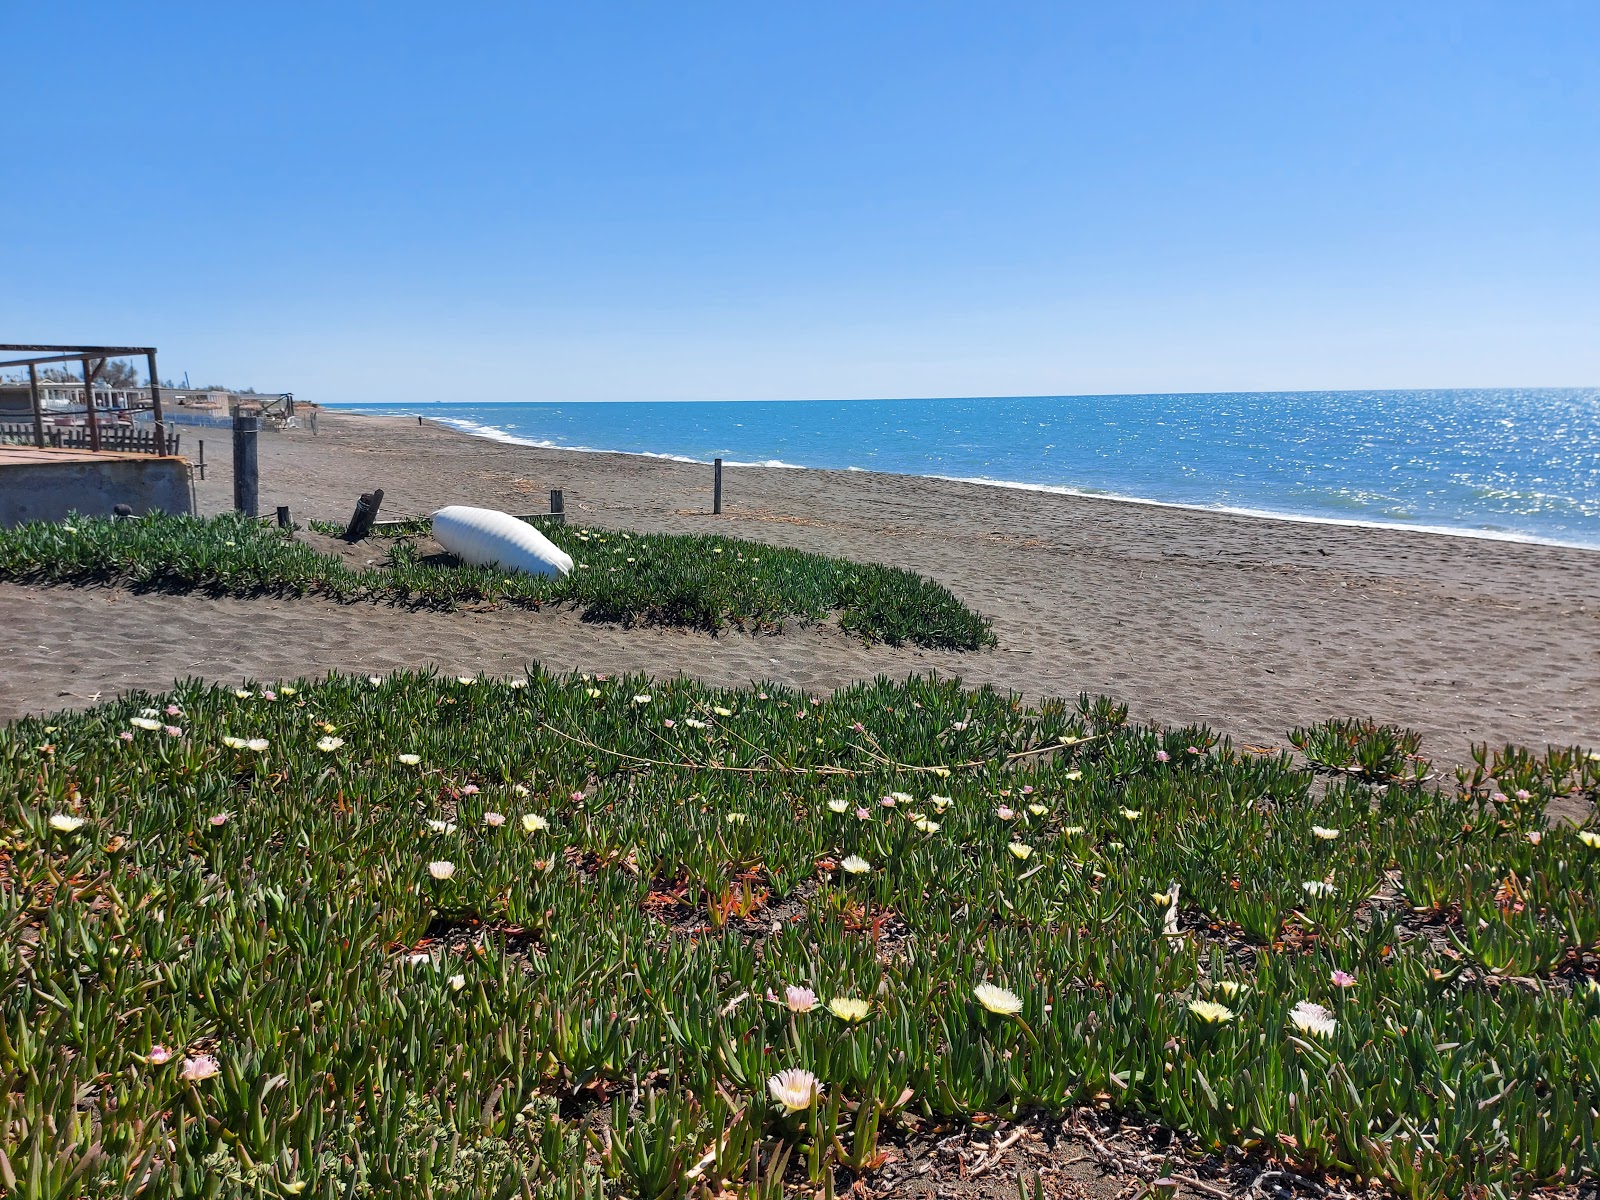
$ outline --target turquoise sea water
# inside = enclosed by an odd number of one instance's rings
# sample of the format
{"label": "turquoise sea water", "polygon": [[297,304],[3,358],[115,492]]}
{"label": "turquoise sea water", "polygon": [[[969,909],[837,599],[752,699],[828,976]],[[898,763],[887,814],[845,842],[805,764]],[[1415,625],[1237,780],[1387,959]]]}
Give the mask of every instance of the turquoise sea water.
{"label": "turquoise sea water", "polygon": [[1458,390],[1355,393],[1269,393],[777,402],[420,404],[348,406],[370,413],[419,414],[486,437],[533,445],[782,467],[850,469],[942,477],[1236,511],[1563,542],[1600,548],[1600,390]]}

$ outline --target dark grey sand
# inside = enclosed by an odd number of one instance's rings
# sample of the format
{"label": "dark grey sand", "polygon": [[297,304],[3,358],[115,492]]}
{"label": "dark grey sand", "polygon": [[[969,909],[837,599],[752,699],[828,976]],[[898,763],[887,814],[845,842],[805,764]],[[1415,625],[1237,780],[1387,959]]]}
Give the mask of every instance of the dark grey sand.
{"label": "dark grey sand", "polygon": [[[432,663],[449,672],[515,672],[534,659],[553,669],[695,675],[723,685],[768,679],[823,691],[867,677],[934,670],[1034,696],[1106,692],[1128,701],[1135,717],[1171,724],[1203,721],[1252,744],[1283,744],[1286,729],[1332,715],[1361,715],[1413,725],[1440,759],[1462,759],[1471,740],[1600,744],[1600,552],[1488,540],[1263,519],[888,475],[729,467],[724,515],[711,517],[711,468],[642,457],[536,449],[497,443],[410,420],[323,413],[319,431],[261,435],[262,509],[288,503],[295,518],[348,519],[358,491],[385,488],[384,517],[425,514],[447,502],[542,512],[551,487],[563,487],[572,520],[649,531],[710,531],[902,566],[932,575],[993,620],[1000,648],[972,655],[867,646],[828,627],[761,636],[595,626],[568,612],[411,612],[385,606],[136,594],[124,590],[0,585],[0,622],[7,648],[0,674],[0,718],[89,703],[131,688],[163,689],[178,677],[279,679],[334,670],[377,672]],[[195,486],[202,512],[231,507],[227,433],[207,430],[208,480]]]}

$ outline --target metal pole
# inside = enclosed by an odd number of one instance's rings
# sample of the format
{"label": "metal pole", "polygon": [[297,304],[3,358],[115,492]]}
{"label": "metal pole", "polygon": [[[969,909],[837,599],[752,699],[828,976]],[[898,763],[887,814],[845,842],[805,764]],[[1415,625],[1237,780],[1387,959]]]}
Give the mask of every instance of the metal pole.
{"label": "metal pole", "polygon": [[155,349],[147,350],[147,364],[149,375],[154,424],[156,433],[157,455],[166,456],[165,424],[157,370]]}
{"label": "metal pole", "polygon": [[277,522],[278,526],[282,528],[288,528],[291,524],[290,510],[288,506],[277,506],[276,510]]}
{"label": "metal pole", "polygon": [[234,500],[235,508],[251,518],[258,516],[258,495],[259,491],[257,447],[260,417],[236,413],[233,419],[233,446]]}
{"label": "metal pole", "polygon": [[41,403],[39,393],[37,367],[29,363],[29,379],[35,446],[43,449],[44,439]]}
{"label": "metal pole", "polygon": [[713,515],[720,515],[722,511],[722,470],[723,464],[722,459],[719,457],[714,459],[714,492]]}
{"label": "metal pole", "polygon": [[98,452],[101,447],[99,426],[93,398],[92,384],[95,372],[91,371],[90,359],[83,358],[82,367],[87,416],[87,424],[90,450]]}

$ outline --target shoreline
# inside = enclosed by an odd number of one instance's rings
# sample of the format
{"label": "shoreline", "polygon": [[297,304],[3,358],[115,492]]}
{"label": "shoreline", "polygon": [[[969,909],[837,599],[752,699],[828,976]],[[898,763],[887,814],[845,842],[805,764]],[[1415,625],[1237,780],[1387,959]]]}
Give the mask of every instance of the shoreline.
{"label": "shoreline", "polygon": [[[307,601],[227,600],[102,589],[0,586],[0,617],[12,635],[7,671],[0,675],[0,717],[72,707],[134,688],[161,689],[188,675],[229,682],[436,665],[443,671],[504,674],[535,659],[551,669],[692,676],[729,686],[768,680],[817,694],[869,680],[931,671],[1016,693],[1026,700],[1104,693],[1130,705],[1133,717],[1176,728],[1200,723],[1254,745],[1285,745],[1285,731],[1333,717],[1362,717],[1416,728],[1441,766],[1466,761],[1472,742],[1600,746],[1600,575],[1591,549],[1282,520],[871,472],[739,469],[724,477],[724,513],[712,516],[710,469],[651,457],[516,446],[409,418],[324,411],[318,436],[298,429],[261,437],[261,512],[287,504],[295,521],[348,521],[359,493],[384,487],[383,518],[423,515],[452,502],[519,512],[543,511],[550,488],[564,490],[568,520],[588,526],[665,533],[713,533],[908,569],[936,580],[993,623],[999,648],[971,653],[867,645],[829,628],[796,626],[779,635],[713,635],[650,627],[623,629],[566,616],[507,611],[432,613]],[[219,454],[195,489],[201,513],[232,508],[231,461]],[[382,555],[383,547],[364,542],[341,550],[355,563]]]}
{"label": "shoreline", "polygon": [[[855,466],[842,467],[812,466],[778,460],[752,461],[723,459],[724,468],[791,470],[886,476],[953,483],[1171,509],[1204,514],[1219,514],[1265,520],[1375,530],[1393,530],[1411,533],[1553,547],[1600,553],[1600,538],[1592,542],[1566,540],[1507,530],[1459,527],[1386,520],[1367,520],[1228,505],[1188,503],[1088,489],[1065,484],[1050,484],[979,477],[881,471]],[[613,455],[709,467],[713,460],[667,453],[564,445],[514,434],[462,418],[436,417],[418,414],[425,422],[475,438],[530,449],[580,454]],[[367,419],[406,420],[391,413],[363,413],[360,405],[322,409]]]}

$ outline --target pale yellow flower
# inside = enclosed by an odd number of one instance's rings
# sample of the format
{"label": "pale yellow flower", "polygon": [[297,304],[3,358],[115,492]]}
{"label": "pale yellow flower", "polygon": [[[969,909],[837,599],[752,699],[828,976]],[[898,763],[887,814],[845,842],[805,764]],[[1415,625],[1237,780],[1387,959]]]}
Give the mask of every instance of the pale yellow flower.
{"label": "pale yellow flower", "polygon": [[1313,824],[1312,829],[1313,836],[1320,840],[1329,841],[1336,840],[1340,835],[1340,830]]}
{"label": "pale yellow flower", "polygon": [[1226,1023],[1233,1020],[1236,1014],[1229,1008],[1221,1003],[1205,1000],[1194,1000],[1189,1003],[1188,1008],[1190,1012],[1205,1023],[1214,1025]]}
{"label": "pale yellow flower", "polygon": [[137,728],[148,731],[153,731],[161,729],[162,725],[161,721],[146,717],[134,717],[130,719],[130,724]]}
{"label": "pale yellow flower", "polygon": [[855,1023],[865,1020],[872,1010],[870,1001],[855,998],[835,997],[829,1001],[828,1008],[836,1017],[848,1023]]}
{"label": "pale yellow flower", "polygon": [[1021,1012],[1023,1005],[1022,999],[1010,990],[986,982],[975,985],[973,993],[978,1002],[989,1012],[1000,1015],[1015,1015]]}
{"label": "pale yellow flower", "polygon": [[547,830],[549,826],[548,821],[542,816],[530,813],[522,815],[521,822],[524,831],[530,834]]}
{"label": "pale yellow flower", "polygon": [[455,865],[447,860],[431,861],[428,865],[429,874],[436,880],[441,881],[449,880],[455,873]]}
{"label": "pale yellow flower", "polygon": [[842,860],[841,867],[848,874],[862,874],[871,871],[870,864],[864,859],[856,855],[851,855]]}
{"label": "pale yellow flower", "polygon": [[1033,852],[1032,847],[1024,843],[1018,842],[1011,842],[1008,846],[1009,852],[1015,857],[1020,860],[1025,860],[1030,857]]}
{"label": "pale yellow flower", "polygon": [[71,815],[58,813],[51,816],[48,822],[51,828],[64,833],[74,833],[86,823],[84,818]]}
{"label": "pale yellow flower", "polygon": [[329,753],[336,751],[345,744],[342,738],[335,736],[325,736],[317,741],[317,749],[322,752]]}
{"label": "pale yellow flower", "polygon": [[397,761],[403,765],[414,766],[420,764],[421,760],[420,755],[413,753],[402,753],[397,756]]}

